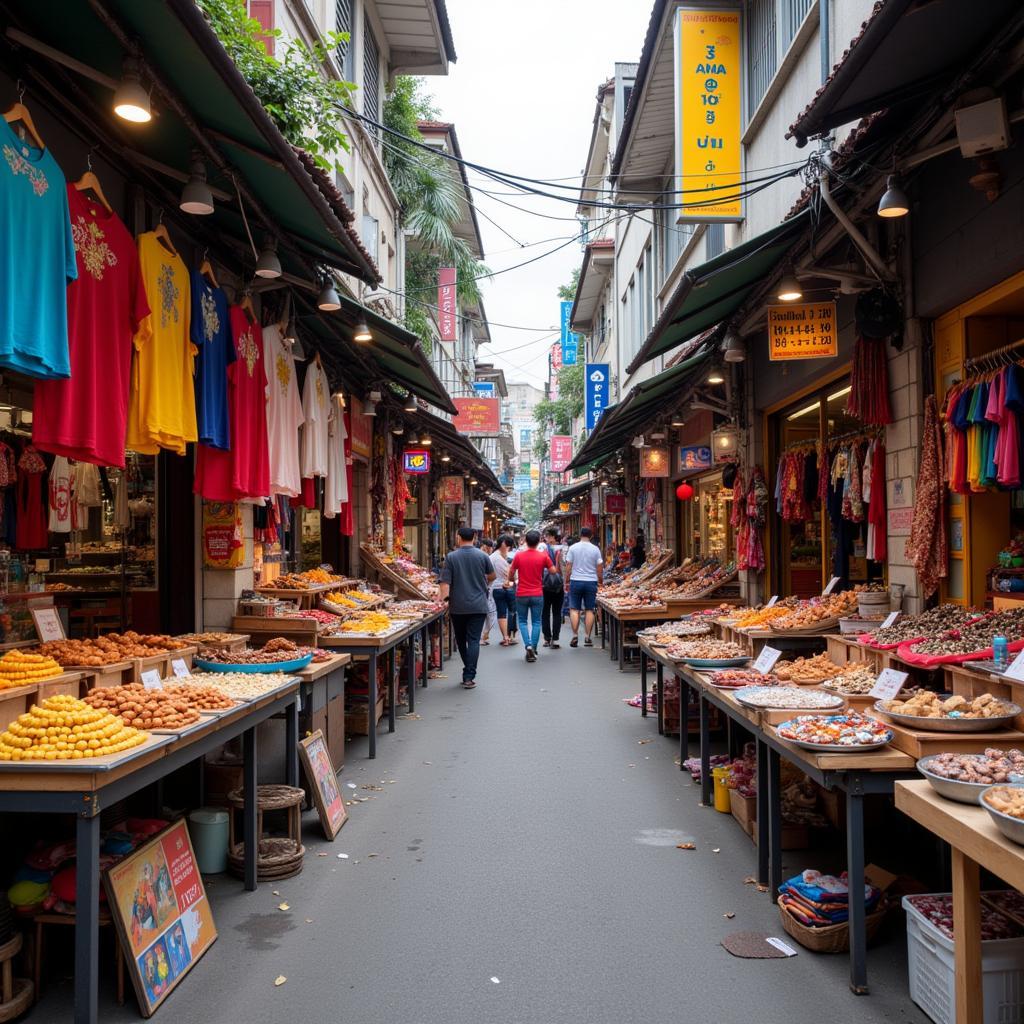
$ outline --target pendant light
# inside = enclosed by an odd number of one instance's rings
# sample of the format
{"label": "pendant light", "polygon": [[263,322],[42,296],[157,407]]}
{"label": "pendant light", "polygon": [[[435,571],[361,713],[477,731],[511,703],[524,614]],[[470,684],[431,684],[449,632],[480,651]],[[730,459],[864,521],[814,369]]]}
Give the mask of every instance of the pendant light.
{"label": "pendant light", "polygon": [[795,302],[803,297],[802,287],[791,268],[783,277],[779,285],[777,297],[781,302]]}
{"label": "pendant light", "polygon": [[445,451],[440,457],[440,461],[443,463],[450,463],[451,459],[450,455]]}
{"label": "pendant light", "polygon": [[368,399],[363,401],[363,415],[369,417],[376,417],[376,402],[371,399]]}
{"label": "pendant light", "polygon": [[133,123],[146,123],[152,120],[151,104],[149,94],[143,87],[140,80],[139,64],[134,58],[126,57],[122,64],[122,75],[114,92],[113,103],[113,110],[120,118]]}
{"label": "pendant light", "polygon": [[179,206],[182,211],[194,215],[208,215],[214,213],[214,203],[212,193],[206,179],[206,168],[199,150],[192,150],[190,166],[190,176],[182,191]]}
{"label": "pendant light", "polygon": [[405,431],[404,424],[399,421],[394,424],[391,429],[392,434],[396,436],[402,436]]}
{"label": "pendant light", "polygon": [[877,209],[877,215],[886,218],[897,218],[905,216],[909,213],[909,199],[899,184],[895,174],[890,174],[887,179],[886,190],[880,199]]}
{"label": "pendant light", "polygon": [[735,331],[728,331],[725,337],[725,344],[723,353],[723,357],[726,362],[735,363],[739,363],[744,361],[746,357],[745,347],[742,340]]}
{"label": "pendant light", "polygon": [[282,275],[282,267],[276,251],[277,247],[277,242],[275,238],[269,236],[265,241],[258,257],[255,269],[255,275],[264,279],[276,279]]}
{"label": "pendant light", "polygon": [[333,282],[330,277],[325,277],[317,299],[317,306],[321,311],[330,312],[337,311],[341,306],[339,298]]}
{"label": "pendant light", "polygon": [[373,337],[368,325],[364,319],[360,319],[354,330],[353,339],[356,343],[365,344],[371,342]]}
{"label": "pendant light", "polygon": [[294,317],[290,317],[288,322],[283,339],[286,344],[293,346],[297,341],[297,337],[295,321]]}
{"label": "pendant light", "polygon": [[721,367],[716,361],[710,370],[706,379],[707,383],[711,385],[718,385],[723,384],[725,379]]}
{"label": "pendant light", "polygon": [[421,436],[419,444],[425,447],[430,447],[432,444],[432,439],[429,434],[425,433]]}
{"label": "pendant light", "polygon": [[405,412],[414,413],[418,411],[418,403],[415,395],[411,391],[407,394],[403,408]]}

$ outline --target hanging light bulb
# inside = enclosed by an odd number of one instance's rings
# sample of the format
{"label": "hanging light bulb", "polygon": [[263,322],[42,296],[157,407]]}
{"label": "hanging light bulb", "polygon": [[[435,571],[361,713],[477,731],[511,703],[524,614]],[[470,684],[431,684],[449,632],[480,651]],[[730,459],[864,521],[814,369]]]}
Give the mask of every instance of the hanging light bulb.
{"label": "hanging light bulb", "polygon": [[906,216],[909,212],[909,199],[899,184],[895,174],[890,174],[887,179],[886,189],[879,201],[877,212],[878,217],[895,218]]}
{"label": "hanging light bulb", "polygon": [[182,211],[194,215],[208,215],[214,213],[214,203],[212,193],[206,179],[206,168],[199,150],[193,150],[191,155],[190,170],[190,176],[182,191],[179,206]]}
{"label": "hanging light bulb", "polygon": [[113,110],[122,119],[135,123],[148,123],[152,118],[151,105],[149,95],[140,82],[140,74],[138,61],[131,57],[126,57],[122,64],[122,75],[114,92],[113,103]]}
{"label": "hanging light bulb", "polygon": [[355,328],[353,335],[353,340],[358,343],[363,344],[371,342],[373,337],[369,327],[365,319],[361,319]]}
{"label": "hanging light bulb", "polygon": [[414,413],[418,411],[418,403],[415,395],[411,391],[407,394],[403,408],[405,412]]}
{"label": "hanging light bulb", "polygon": [[780,301],[787,302],[797,301],[803,296],[802,287],[791,269],[785,274],[780,282],[778,290],[777,297]]}
{"label": "hanging light bulb", "polygon": [[341,304],[333,282],[330,277],[325,277],[317,300],[318,309],[327,312],[334,312],[341,308]]}
{"label": "hanging light bulb", "polygon": [[265,241],[257,260],[255,271],[256,276],[266,279],[276,279],[282,275],[282,267],[276,251],[277,247],[277,240],[269,236]]}

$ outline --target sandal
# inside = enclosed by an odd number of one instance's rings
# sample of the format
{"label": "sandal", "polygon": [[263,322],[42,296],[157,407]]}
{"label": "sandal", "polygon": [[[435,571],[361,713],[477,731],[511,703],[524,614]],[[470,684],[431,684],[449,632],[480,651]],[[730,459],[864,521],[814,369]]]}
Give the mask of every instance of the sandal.
{"label": "sandal", "polygon": [[570,642],[570,648],[578,648],[578,637],[574,636]]}

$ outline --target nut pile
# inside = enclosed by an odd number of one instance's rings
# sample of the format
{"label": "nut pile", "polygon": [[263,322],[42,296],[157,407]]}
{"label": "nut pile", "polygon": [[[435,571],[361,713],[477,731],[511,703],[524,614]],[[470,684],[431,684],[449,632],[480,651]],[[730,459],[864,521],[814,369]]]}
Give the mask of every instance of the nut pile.
{"label": "nut pile", "polygon": [[226,710],[234,707],[236,702],[222,691],[214,687],[200,683],[190,683],[185,678],[180,681],[166,685],[163,692],[175,699],[183,699],[199,711]]}
{"label": "nut pile", "polygon": [[199,711],[185,698],[175,696],[165,690],[146,689],[142,684],[134,683],[116,686],[93,688],[84,699],[85,703],[95,708],[108,711],[120,717],[127,724],[147,729],[182,729],[198,721],[200,717]]}
{"label": "nut pile", "polygon": [[1024,774],[1024,754],[1019,750],[1004,751],[996,748],[987,748],[983,754],[969,754],[947,753],[936,755],[927,765],[928,771],[943,778],[959,782],[988,785],[1008,782],[1011,773]]}
{"label": "nut pile", "polygon": [[857,607],[857,595],[855,591],[847,591],[842,593],[829,595],[821,598],[816,598],[791,610],[788,614],[772,621],[772,629],[780,631],[808,629],[830,620],[843,616]]}
{"label": "nut pile", "polygon": [[787,661],[777,662],[774,669],[775,675],[780,679],[790,682],[801,684],[816,684],[842,674],[843,668],[832,662],[825,653],[810,657],[800,657],[791,662]]}
{"label": "nut pile", "polygon": [[752,686],[744,689],[740,697],[742,703],[760,708],[773,709],[816,710],[835,709],[843,705],[842,699],[835,695],[812,689],[786,686]]}
{"label": "nut pile", "polygon": [[710,624],[697,622],[681,621],[652,627],[639,631],[637,635],[646,639],[655,644],[668,645],[673,639],[682,637],[705,636],[710,634],[711,630]]}
{"label": "nut pile", "polygon": [[666,647],[666,653],[669,658],[680,660],[688,659],[711,660],[718,660],[748,658],[747,652],[737,644],[731,642],[712,639],[704,640],[680,640],[676,639]]}
{"label": "nut pile", "polygon": [[52,678],[62,674],[62,667],[50,657],[30,652],[11,650],[0,657],[0,689],[22,686]]}
{"label": "nut pile", "polygon": [[57,695],[32,708],[9,725],[7,730],[0,735],[0,761],[78,760],[115,754],[140,745],[147,739],[147,733],[125,724],[120,718],[68,695]]}
{"label": "nut pile", "polygon": [[203,632],[201,633],[186,634],[179,638],[192,644],[201,643],[226,643],[238,639],[240,635],[223,632]]}
{"label": "nut pile", "polygon": [[258,698],[282,685],[289,677],[279,673],[224,673],[215,672],[192,675],[191,681],[181,684],[190,686],[195,685],[211,686],[228,696],[240,701],[248,701]]}
{"label": "nut pile", "polygon": [[300,646],[286,638],[279,637],[270,639],[262,649],[249,648],[239,651],[227,651],[216,649],[204,649],[200,655],[202,660],[222,664],[274,664],[296,660],[308,653],[308,649]]}
{"label": "nut pile", "polygon": [[1002,813],[1018,819],[1024,819],[1024,789],[1008,786],[1003,786],[986,791],[983,795],[983,800],[992,808]]}
{"label": "nut pile", "polygon": [[859,695],[867,695],[877,682],[877,676],[873,669],[865,664],[851,666],[840,674],[822,683],[823,688],[846,696]]}
{"label": "nut pile", "polygon": [[775,675],[771,674],[763,675],[755,670],[741,669],[725,669],[714,672],[710,678],[711,684],[721,689],[738,689],[750,686],[779,686],[779,681]]}
{"label": "nut pile", "polygon": [[902,617],[889,627],[872,631],[871,636],[872,642],[888,646],[923,637],[931,636],[961,627],[966,623],[978,617],[979,613],[951,604],[938,606],[916,616]]}
{"label": "nut pile", "polygon": [[109,633],[99,638],[53,641],[42,643],[35,649],[38,654],[51,657],[62,666],[78,665],[95,667],[113,664],[133,658],[147,657],[180,649],[190,645],[166,635],[152,635],[140,634],[134,631],[122,633]]}
{"label": "nut pile", "polygon": [[946,635],[923,641],[912,648],[915,653],[927,655],[958,655],[979,652],[991,647],[993,639],[997,636],[1004,636],[1010,643],[1024,639],[1024,609],[1014,609],[988,615]]}
{"label": "nut pile", "polygon": [[947,696],[925,690],[921,690],[907,699],[895,699],[879,702],[884,710],[898,714],[931,719],[942,718],[967,719],[999,718],[1013,713],[1013,707],[990,694],[985,694],[968,701],[965,697],[957,695]]}

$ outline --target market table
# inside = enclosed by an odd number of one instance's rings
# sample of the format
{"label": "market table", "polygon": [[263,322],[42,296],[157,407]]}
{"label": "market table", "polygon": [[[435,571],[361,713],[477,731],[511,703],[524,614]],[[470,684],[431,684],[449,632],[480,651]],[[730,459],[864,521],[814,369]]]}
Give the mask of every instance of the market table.
{"label": "market table", "polygon": [[599,597],[597,603],[602,625],[602,649],[605,649],[605,635],[607,634],[611,660],[618,660],[620,670],[624,670],[624,645],[622,641],[622,623],[651,624],[671,620],[678,617],[670,614],[665,606],[654,606],[617,610],[605,600]]}
{"label": "market table", "polygon": [[241,735],[243,743],[243,785],[244,887],[251,891],[257,888],[257,725],[283,713],[286,730],[286,783],[291,786],[298,786],[298,680],[290,676],[281,686],[262,697],[219,715],[206,715],[201,722],[176,734],[152,734],[145,744],[100,766],[71,762],[0,762],[0,812],[68,814],[76,815],[76,888],[74,1014],[75,1024],[96,1024],[98,1017],[98,971],[101,811]]}
{"label": "market table", "polygon": [[316,584],[303,588],[293,588],[275,587],[271,584],[254,588],[255,592],[267,597],[282,600],[297,601],[298,609],[305,610],[314,608],[318,599],[326,594],[353,584],[351,580],[342,580],[326,584]]}

